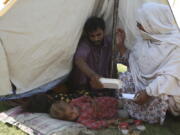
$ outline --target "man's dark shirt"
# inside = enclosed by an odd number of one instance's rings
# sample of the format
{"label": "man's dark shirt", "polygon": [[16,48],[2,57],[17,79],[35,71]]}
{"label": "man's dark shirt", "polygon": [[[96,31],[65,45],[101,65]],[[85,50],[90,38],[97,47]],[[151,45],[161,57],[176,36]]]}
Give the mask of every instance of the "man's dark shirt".
{"label": "man's dark shirt", "polygon": [[[102,45],[96,45],[92,44],[89,40],[85,39],[86,40],[81,40],[78,47],[74,57],[74,61],[75,60],[78,58],[83,58],[83,59],[94,72],[103,77],[110,77],[110,69],[111,53],[112,47],[111,42],[111,38],[109,37],[105,37]],[[82,88],[82,86],[90,87],[89,83],[89,79],[85,74],[80,71],[78,67],[74,66],[74,68],[72,72],[72,79],[74,87],[78,89]]]}

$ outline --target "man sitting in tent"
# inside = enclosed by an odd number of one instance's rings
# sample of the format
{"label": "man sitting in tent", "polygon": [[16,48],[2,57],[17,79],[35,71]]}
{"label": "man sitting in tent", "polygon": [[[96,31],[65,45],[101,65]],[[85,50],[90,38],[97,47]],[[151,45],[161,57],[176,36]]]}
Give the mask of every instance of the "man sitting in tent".
{"label": "man sitting in tent", "polygon": [[111,43],[111,38],[105,35],[105,23],[103,19],[96,17],[92,17],[87,20],[84,27],[85,37],[86,38],[81,39],[78,47],[74,57],[74,68],[72,72],[72,81],[74,89],[84,89],[91,90],[95,92],[98,92],[100,88],[101,90],[103,87],[99,80],[100,77],[110,77],[110,70],[111,52],[112,48]]}

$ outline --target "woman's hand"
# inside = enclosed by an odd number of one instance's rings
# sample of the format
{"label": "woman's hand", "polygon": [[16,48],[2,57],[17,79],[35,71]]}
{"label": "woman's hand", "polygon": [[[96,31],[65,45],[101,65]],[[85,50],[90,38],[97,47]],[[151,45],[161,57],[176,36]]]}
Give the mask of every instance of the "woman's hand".
{"label": "woman's hand", "polygon": [[116,32],[116,44],[119,45],[123,45],[124,43],[125,38],[125,34],[124,30],[123,30],[119,28],[118,28]]}
{"label": "woman's hand", "polygon": [[103,88],[103,86],[101,82],[99,81],[100,77],[101,76],[95,75],[93,75],[90,79],[90,84],[92,88],[101,89]]}
{"label": "woman's hand", "polygon": [[150,96],[148,96],[145,90],[143,90],[138,92],[137,92],[135,96],[134,102],[140,105],[142,105],[146,103],[150,98]]}
{"label": "woman's hand", "polygon": [[126,48],[124,44],[125,37],[125,33],[122,29],[118,28],[120,29],[117,29],[116,38],[116,43],[117,47],[119,50],[121,56],[123,56],[126,51]]}

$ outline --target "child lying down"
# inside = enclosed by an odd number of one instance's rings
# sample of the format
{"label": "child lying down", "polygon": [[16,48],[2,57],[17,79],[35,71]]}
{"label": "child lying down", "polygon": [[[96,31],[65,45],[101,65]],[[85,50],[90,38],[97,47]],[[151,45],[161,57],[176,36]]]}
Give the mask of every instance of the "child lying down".
{"label": "child lying down", "polygon": [[[71,121],[75,121],[82,124],[91,129],[97,129],[110,126],[111,125],[115,124],[118,118],[118,101],[116,98],[108,97],[100,97],[92,98],[88,96],[84,96],[77,98],[73,99],[70,103],[67,103],[63,101],[58,101],[52,102],[50,98],[47,98],[47,95],[42,94],[44,95],[35,95],[40,97],[39,98],[37,97],[32,99],[23,107],[25,111],[32,112],[49,112],[52,117],[55,118],[63,120]],[[43,102],[37,102],[36,101],[36,99],[46,100],[44,102],[45,103],[47,102],[52,104],[50,105],[49,105],[43,109],[39,110],[38,106],[40,107]],[[33,102],[34,102],[36,103],[32,103]]]}

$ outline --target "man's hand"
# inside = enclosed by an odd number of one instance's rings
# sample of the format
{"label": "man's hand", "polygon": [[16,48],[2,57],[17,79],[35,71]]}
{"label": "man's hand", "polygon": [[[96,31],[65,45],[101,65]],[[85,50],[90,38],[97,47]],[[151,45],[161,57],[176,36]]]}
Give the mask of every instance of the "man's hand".
{"label": "man's hand", "polygon": [[90,80],[90,84],[92,88],[101,89],[103,88],[103,86],[101,82],[99,81],[100,77],[101,76],[95,75],[91,77]]}
{"label": "man's hand", "polygon": [[138,91],[140,92],[136,93],[135,97],[134,102],[140,105],[142,105],[146,103],[150,98],[150,96],[148,96],[145,90],[141,90],[143,91]]}

